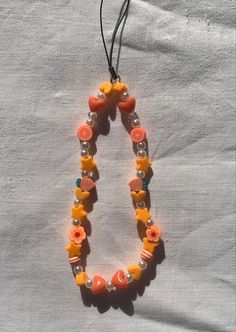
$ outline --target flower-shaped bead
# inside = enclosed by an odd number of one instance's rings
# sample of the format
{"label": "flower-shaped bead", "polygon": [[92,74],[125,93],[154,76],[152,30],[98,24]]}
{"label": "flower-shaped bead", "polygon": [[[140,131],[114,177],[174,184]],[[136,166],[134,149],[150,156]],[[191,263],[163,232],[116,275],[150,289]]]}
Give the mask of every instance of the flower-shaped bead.
{"label": "flower-shaped bead", "polygon": [[158,242],[160,238],[161,234],[161,230],[157,225],[153,225],[148,229],[146,231],[147,239],[150,241],[154,242]]}
{"label": "flower-shaped bead", "polygon": [[83,227],[79,226],[80,227],[72,227],[70,230],[69,236],[72,241],[77,244],[80,244],[86,237],[86,233]]}

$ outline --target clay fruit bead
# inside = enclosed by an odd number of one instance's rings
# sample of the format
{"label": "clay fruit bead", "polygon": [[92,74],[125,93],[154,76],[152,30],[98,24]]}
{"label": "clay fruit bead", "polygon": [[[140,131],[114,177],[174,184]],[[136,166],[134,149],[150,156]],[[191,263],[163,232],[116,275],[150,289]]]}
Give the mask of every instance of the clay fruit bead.
{"label": "clay fruit bead", "polygon": [[119,110],[124,112],[129,113],[133,112],[135,110],[136,100],[134,97],[128,97],[127,100],[123,101],[122,100],[117,103]]}
{"label": "clay fruit bead", "polygon": [[88,104],[89,102],[89,108],[91,112],[94,112],[98,113],[104,111],[105,107],[105,100],[100,98],[97,98],[93,96],[90,96],[89,99]]}

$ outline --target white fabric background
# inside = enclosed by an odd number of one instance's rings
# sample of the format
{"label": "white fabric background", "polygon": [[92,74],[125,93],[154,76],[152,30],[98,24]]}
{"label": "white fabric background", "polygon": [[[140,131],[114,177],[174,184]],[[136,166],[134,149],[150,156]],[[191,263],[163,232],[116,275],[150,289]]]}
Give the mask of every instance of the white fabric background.
{"label": "white fabric background", "polygon": [[[235,3],[229,0],[176,1],[168,0],[132,0],[123,40],[120,71],[123,81],[127,83],[131,94],[136,96],[138,113],[149,134],[149,147],[154,175],[150,182],[151,212],[163,229],[166,258],[157,268],[156,277],[145,287],[141,285],[137,295],[133,292],[115,298],[93,301],[87,297],[83,303],[80,291],[74,282],[64,249],[68,240],[67,235],[70,225],[70,207],[74,197],[75,180],[79,175],[79,145],[75,135],[76,127],[85,120],[88,111],[87,97],[96,93],[98,85],[109,78],[99,32],[99,1],[86,0],[22,0],[14,1],[2,0],[0,8],[1,25],[0,80],[1,129],[0,133],[1,157],[0,173],[1,179],[1,195],[0,250],[1,264],[0,331],[7,331],[206,331],[235,331],[235,248],[234,244],[235,230],[234,111],[235,102],[234,59],[234,25]],[[98,199],[90,216],[92,231],[89,241],[91,250],[88,260],[88,273],[101,273],[108,279],[117,268],[123,268],[137,260],[141,246],[127,184],[134,175],[134,156],[129,137],[120,121],[120,115],[118,111],[116,121],[110,121],[110,135],[100,135],[97,144],[98,152],[95,157],[99,167],[100,178],[97,184]],[[105,1],[105,33],[109,40],[121,3],[120,1]]]}

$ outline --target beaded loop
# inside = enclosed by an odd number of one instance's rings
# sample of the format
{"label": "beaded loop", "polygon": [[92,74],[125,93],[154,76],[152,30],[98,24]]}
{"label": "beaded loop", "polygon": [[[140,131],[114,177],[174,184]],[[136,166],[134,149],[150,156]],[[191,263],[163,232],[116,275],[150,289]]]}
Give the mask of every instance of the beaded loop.
{"label": "beaded loop", "polygon": [[[69,254],[69,262],[73,269],[75,277],[76,284],[81,287],[87,287],[95,295],[106,291],[110,292],[121,288],[125,288],[130,284],[140,279],[142,275],[143,270],[145,270],[152,259],[154,250],[158,247],[161,235],[161,229],[154,222],[145,201],[147,195],[148,185],[147,175],[151,166],[151,163],[147,153],[146,134],[146,130],[140,125],[140,121],[135,110],[136,100],[128,94],[127,87],[122,83],[119,78],[99,85],[99,92],[96,97],[89,97],[89,106],[90,110],[86,124],[81,125],[76,132],[80,140],[81,150],[81,174],[82,178],[77,178],[75,191],[76,199],[72,207],[72,226],[69,232],[70,243],[67,245],[66,250]],[[102,276],[96,275],[90,278],[84,270],[83,265],[81,265],[81,249],[86,238],[87,238],[86,230],[87,210],[83,202],[91,197],[90,193],[96,185],[91,176],[96,167],[96,163],[91,152],[91,141],[93,137],[94,126],[96,125],[97,113],[104,111],[104,107],[107,98],[111,98],[114,94],[120,96],[117,104],[118,108],[130,118],[132,127],[130,133],[131,140],[135,143],[137,149],[136,168],[136,177],[129,182],[130,192],[131,197],[134,203],[136,215],[134,219],[145,227],[146,231],[146,235],[143,239],[143,247],[140,253],[140,261],[136,264],[129,266],[126,271],[121,270],[117,270],[110,280],[106,281]]]}

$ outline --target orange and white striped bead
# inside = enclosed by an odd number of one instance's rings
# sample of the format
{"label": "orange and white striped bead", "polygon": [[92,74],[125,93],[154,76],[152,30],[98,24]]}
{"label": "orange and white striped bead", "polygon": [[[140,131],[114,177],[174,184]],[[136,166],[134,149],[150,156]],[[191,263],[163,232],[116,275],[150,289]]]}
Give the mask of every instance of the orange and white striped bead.
{"label": "orange and white striped bead", "polygon": [[149,250],[143,249],[140,255],[141,259],[145,260],[146,261],[151,261],[153,257],[153,255]]}

